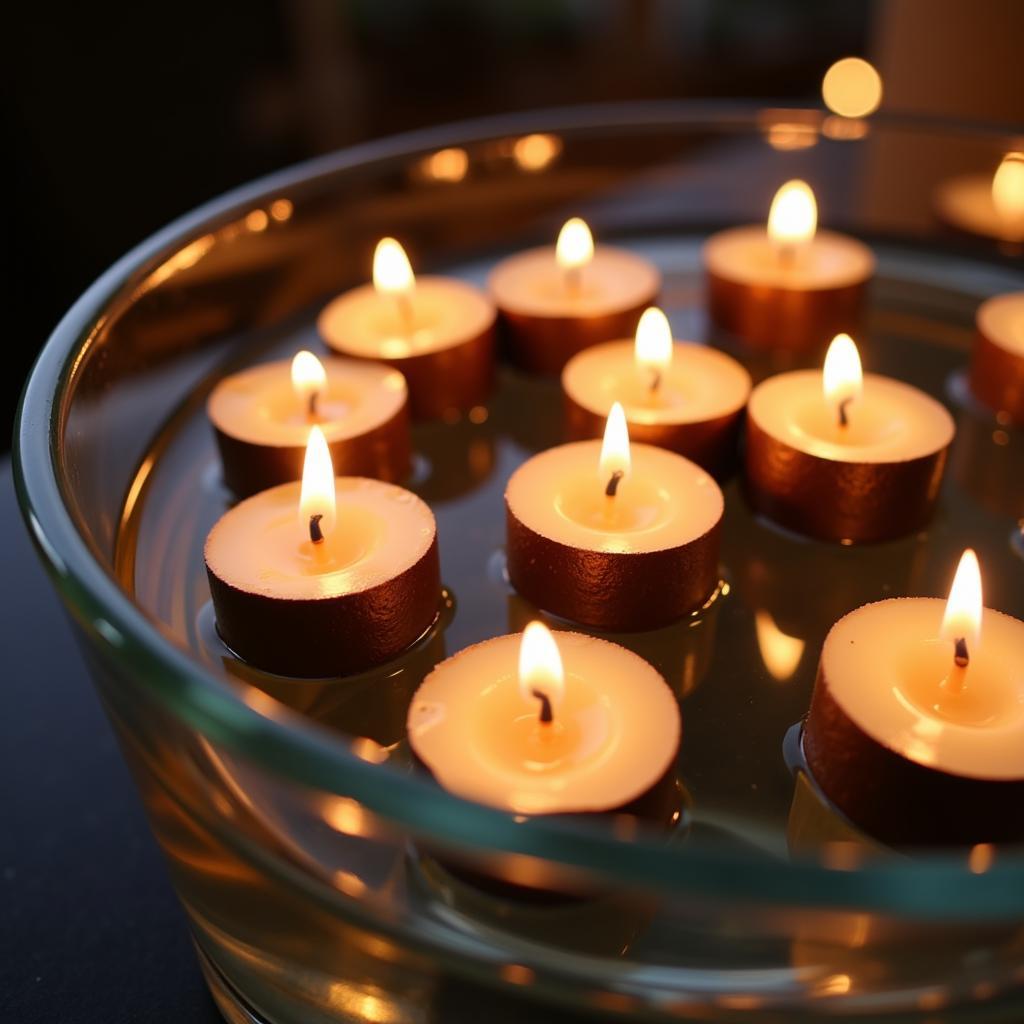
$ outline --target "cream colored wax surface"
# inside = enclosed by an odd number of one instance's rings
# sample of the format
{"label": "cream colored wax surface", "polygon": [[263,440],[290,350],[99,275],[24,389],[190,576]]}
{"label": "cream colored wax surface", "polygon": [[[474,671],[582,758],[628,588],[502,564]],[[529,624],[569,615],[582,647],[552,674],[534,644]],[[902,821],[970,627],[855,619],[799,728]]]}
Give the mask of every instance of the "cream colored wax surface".
{"label": "cream colored wax surface", "polygon": [[553,541],[578,549],[614,553],[643,553],[680,547],[706,534],[720,520],[724,507],[722,492],[711,476],[695,464],[673,452],[645,444],[631,444],[632,469],[621,483],[615,498],[608,498],[599,468],[601,442],[594,440],[562,445],[537,454],[517,469],[507,484],[506,501],[515,517],[534,532]]}
{"label": "cream colored wax surface", "polygon": [[954,421],[944,406],[916,388],[893,379],[871,374],[864,375],[862,394],[850,405],[848,426],[840,427],[836,412],[824,399],[821,370],[798,370],[772,377],[755,387],[748,402],[748,415],[762,430],[793,448],[823,459],[861,463],[889,463],[906,461],[930,455],[946,447],[952,440],[955,430]]}
{"label": "cream colored wax surface", "polygon": [[590,347],[573,357],[562,372],[563,389],[578,405],[606,417],[615,401],[622,403],[628,422],[651,424],[669,423],[678,424],[702,422],[735,413],[745,405],[751,388],[751,377],[740,364],[725,354],[702,345],[675,342],[671,364],[661,371],[661,379],[656,390],[651,389],[651,371],[635,364],[635,341],[617,341]]}
{"label": "cream colored wax surface", "polygon": [[992,192],[993,178],[989,176],[975,174],[953,178],[940,184],[935,192],[935,201],[939,214],[947,223],[978,235],[1009,241],[1024,241],[1024,218],[1007,218],[996,206]]}
{"label": "cream colored wax surface", "polygon": [[415,695],[407,718],[411,746],[442,787],[462,797],[527,815],[615,810],[644,794],[665,775],[676,757],[682,731],[677,703],[665,681],[646,661],[616,644],[573,633],[555,633],[565,672],[564,697],[555,703],[551,725],[539,723],[537,701],[522,694],[517,668],[522,635],[503,636],[469,647],[441,664],[429,675]]}
{"label": "cream colored wax surface", "polygon": [[481,335],[491,326],[495,318],[494,308],[482,293],[470,285],[453,278],[420,275],[407,298],[379,293],[372,284],[360,286],[334,299],[322,312],[318,321],[320,334],[331,348],[349,355],[365,358],[397,359],[435,352],[460,345]]}
{"label": "cream colored wax surface", "polygon": [[611,314],[650,302],[661,286],[660,272],[645,259],[631,252],[610,246],[597,246],[591,261],[579,269],[578,287],[572,287],[566,274],[556,263],[554,246],[528,250],[508,258],[495,267],[489,278],[489,290],[495,302],[501,309],[524,316],[541,317],[593,317]]}
{"label": "cream colored wax surface", "polygon": [[319,425],[328,443],[365,434],[393,418],[406,401],[407,389],[404,377],[396,370],[356,360],[326,359],[323,363],[327,378],[326,386],[318,397],[316,416],[310,418],[307,404],[292,388],[290,361],[263,364],[229,376],[217,385],[208,401],[208,414],[215,426],[224,433],[254,444],[288,447],[304,447],[312,425]]}
{"label": "cream colored wax surface", "polygon": [[359,477],[336,478],[336,523],[320,545],[310,542],[308,527],[299,514],[300,482],[273,487],[243,501],[226,512],[209,533],[204,555],[211,571],[224,582],[240,590],[279,599],[319,599],[366,591],[401,574],[422,559],[436,536],[433,513],[421,499],[396,485]]}
{"label": "cream colored wax surface", "polygon": [[953,774],[990,780],[1024,779],[1024,622],[987,608],[983,613],[979,642],[973,644],[963,683],[954,691],[944,684],[954,670],[952,642],[939,638],[945,602],[941,599],[898,598],[863,606],[838,621],[827,636],[822,653],[822,673],[833,696],[848,716],[867,734],[885,746],[918,763]]}
{"label": "cream colored wax surface", "polygon": [[812,239],[799,247],[792,260],[784,260],[763,226],[752,225],[722,231],[709,238],[704,247],[704,262],[707,270],[718,277],[742,284],[796,290],[834,289],[849,286],[865,280],[872,275],[875,263],[871,250],[856,239],[834,232],[818,230]]}
{"label": "cream colored wax surface", "polygon": [[979,329],[990,342],[1017,356],[1024,357],[1024,291],[995,296],[983,303],[978,309],[977,320]]}

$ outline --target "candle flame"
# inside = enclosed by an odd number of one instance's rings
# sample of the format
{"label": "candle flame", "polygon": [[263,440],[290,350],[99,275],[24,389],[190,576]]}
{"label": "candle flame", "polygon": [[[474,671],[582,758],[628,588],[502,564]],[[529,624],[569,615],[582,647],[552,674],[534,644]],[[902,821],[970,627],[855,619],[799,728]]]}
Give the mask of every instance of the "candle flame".
{"label": "candle flame", "polygon": [[520,691],[524,699],[536,708],[537,700],[534,691],[542,692],[555,708],[560,703],[564,693],[564,671],[562,659],[553,634],[544,624],[538,621],[531,621],[523,632],[519,651],[518,676]]}
{"label": "candle flame", "polygon": [[817,208],[813,191],[803,180],[794,179],[781,186],[773,199],[769,213],[767,230],[769,238],[780,250],[790,250],[810,242],[814,237],[817,225]]}
{"label": "candle flame", "polygon": [[993,203],[1000,217],[1010,223],[1024,218],[1024,152],[1010,152],[1005,155],[995,173],[992,184],[992,195]]}
{"label": "candle flame", "polygon": [[572,218],[563,225],[558,237],[556,247],[556,261],[561,270],[572,270],[583,267],[590,263],[594,250],[593,238],[586,222],[579,218]]}
{"label": "candle flame", "polygon": [[315,354],[306,350],[300,350],[294,357],[291,364],[291,382],[295,394],[304,405],[309,405],[311,398],[320,394],[326,386],[327,379],[325,368]]}
{"label": "candle flame", "polygon": [[665,369],[671,364],[673,351],[673,340],[671,328],[668,319],[662,310],[656,307],[650,307],[644,311],[640,318],[636,331],[634,352],[635,362],[641,368],[659,372]]}
{"label": "candle flame", "polygon": [[604,433],[599,462],[599,472],[602,483],[606,485],[617,472],[623,477],[628,476],[631,466],[630,445],[626,417],[621,403],[615,401],[608,416]]}
{"label": "candle flame", "polygon": [[299,506],[300,518],[304,534],[308,534],[312,516],[320,515],[319,527],[325,537],[329,537],[335,525],[336,517],[336,502],[334,474],[330,451],[321,428],[315,425],[310,432],[305,454]]}
{"label": "candle flame", "polygon": [[798,667],[805,648],[805,642],[801,639],[782,632],[770,614],[763,610],[757,610],[755,617],[756,638],[763,663],[771,676],[778,681],[782,682],[790,678]]}
{"label": "candle flame", "polygon": [[860,358],[856,345],[848,334],[839,334],[832,340],[825,358],[823,372],[823,389],[826,402],[837,411],[841,423],[845,423],[848,408],[861,394],[863,381]]}
{"label": "candle flame", "polygon": [[378,293],[397,295],[408,295],[415,288],[415,278],[405,250],[395,238],[386,237],[379,241],[375,250],[373,264],[373,284]]}
{"label": "candle flame", "polygon": [[968,654],[974,654],[980,635],[983,603],[980,569],[976,554],[972,548],[964,551],[957,568],[945,608],[940,630],[940,637],[955,642],[962,639],[966,644]]}

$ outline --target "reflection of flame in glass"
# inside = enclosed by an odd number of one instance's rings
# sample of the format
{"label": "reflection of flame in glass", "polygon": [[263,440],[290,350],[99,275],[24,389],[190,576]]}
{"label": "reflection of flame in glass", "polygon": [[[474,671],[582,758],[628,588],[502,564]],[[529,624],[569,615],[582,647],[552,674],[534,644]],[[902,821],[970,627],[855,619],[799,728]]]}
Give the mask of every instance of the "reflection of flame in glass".
{"label": "reflection of flame in glass", "polygon": [[1000,217],[1011,223],[1024,219],[1024,152],[1010,152],[1005,155],[995,173],[992,184],[992,197],[993,203]]}
{"label": "reflection of flame in glass", "polygon": [[822,85],[823,100],[829,109],[842,116],[854,118],[864,117],[877,110],[882,98],[882,80],[875,68],[868,62],[860,58],[848,57],[835,62],[825,74]]}
{"label": "reflection of flame in glass", "polygon": [[769,145],[777,151],[791,151],[809,148],[815,145],[817,141],[817,130],[813,125],[796,122],[776,122],[768,126],[765,136]]}
{"label": "reflection of flame in glass", "polygon": [[275,221],[282,222],[287,221],[293,215],[293,205],[291,201],[285,198],[280,198],[271,202],[270,211],[270,215]]}
{"label": "reflection of flame in glass", "polygon": [[556,136],[548,134],[530,134],[517,139],[513,146],[513,158],[523,171],[535,172],[542,170],[555,160],[562,150],[561,140]]}
{"label": "reflection of flame in glass", "polygon": [[422,160],[422,168],[425,176],[434,180],[454,182],[460,181],[466,176],[469,165],[469,158],[466,150],[459,147],[450,147],[438,151]]}
{"label": "reflection of flame in glass", "polygon": [[771,676],[778,681],[783,682],[790,678],[796,670],[803,655],[805,643],[802,639],[785,634],[780,630],[772,617],[767,611],[759,610],[755,616],[755,628],[758,645],[763,663]]}

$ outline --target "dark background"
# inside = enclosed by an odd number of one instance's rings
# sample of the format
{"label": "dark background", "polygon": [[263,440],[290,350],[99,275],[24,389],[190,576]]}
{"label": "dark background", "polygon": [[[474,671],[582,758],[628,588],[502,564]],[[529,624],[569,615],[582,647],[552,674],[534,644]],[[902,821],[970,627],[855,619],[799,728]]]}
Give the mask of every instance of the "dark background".
{"label": "dark background", "polygon": [[288,0],[175,0],[173,4],[103,3],[17,4],[15,32],[7,28],[12,120],[8,158],[13,162],[15,202],[3,205],[13,221],[7,232],[18,285],[12,294],[17,328],[6,339],[7,382],[0,400],[0,451],[7,443],[14,403],[36,352],[73,299],[118,256],[172,218],[235,185],[289,163],[364,139],[420,126],[501,111],[583,102],[651,97],[754,96],[814,100],[825,68],[837,57],[865,52],[872,8],[845,0],[707,0],[703,2],[628,0]]}

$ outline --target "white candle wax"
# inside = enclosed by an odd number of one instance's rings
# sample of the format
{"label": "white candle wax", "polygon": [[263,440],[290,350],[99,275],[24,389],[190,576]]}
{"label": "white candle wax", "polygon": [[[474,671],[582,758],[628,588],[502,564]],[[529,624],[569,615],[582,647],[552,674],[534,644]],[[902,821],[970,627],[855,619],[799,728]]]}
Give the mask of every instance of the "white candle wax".
{"label": "white candle wax", "polygon": [[366,475],[391,480],[402,479],[409,471],[407,388],[402,374],[386,367],[356,360],[327,359],[322,362],[305,353],[319,372],[312,383],[294,382],[293,361],[267,363],[233,374],[221,381],[209,396],[207,411],[218,437],[226,481],[236,494],[246,496],[301,476],[302,461],[311,425],[319,426],[328,442],[335,468],[346,475]]}
{"label": "white candle wax", "polygon": [[520,634],[499,637],[465,649],[436,668],[418,689],[408,713],[409,738],[414,751],[442,787],[460,796],[521,814],[598,813],[625,809],[662,780],[674,763],[682,727],[676,701],[663,679],[647,662],[616,644],[573,633],[555,633],[564,668],[564,690],[554,702],[552,722],[539,722],[538,702],[522,689],[519,676]]}

